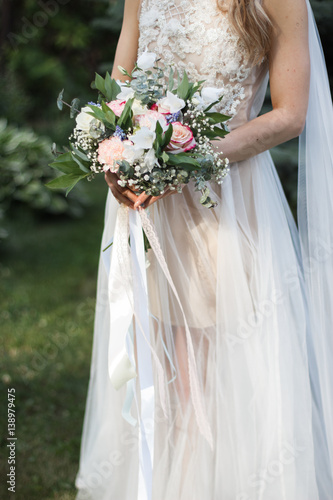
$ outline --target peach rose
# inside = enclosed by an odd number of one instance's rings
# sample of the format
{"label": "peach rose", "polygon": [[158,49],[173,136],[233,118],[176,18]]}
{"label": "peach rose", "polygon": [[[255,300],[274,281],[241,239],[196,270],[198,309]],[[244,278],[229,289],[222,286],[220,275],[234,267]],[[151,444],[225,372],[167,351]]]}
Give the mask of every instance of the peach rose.
{"label": "peach rose", "polygon": [[104,171],[110,170],[112,172],[118,172],[118,166],[116,162],[123,159],[124,147],[126,143],[131,143],[131,141],[123,141],[118,137],[114,137],[107,139],[103,140],[99,145],[98,150],[98,160],[103,166]]}
{"label": "peach rose", "polygon": [[175,154],[188,151],[192,149],[197,145],[193,136],[193,133],[189,126],[183,124],[179,122],[172,123],[173,131],[170,141],[166,148],[168,153]]}
{"label": "peach rose", "polygon": [[126,101],[118,100],[114,100],[108,103],[107,104],[107,105],[115,114],[118,118],[120,116],[123,110],[126,103]]}

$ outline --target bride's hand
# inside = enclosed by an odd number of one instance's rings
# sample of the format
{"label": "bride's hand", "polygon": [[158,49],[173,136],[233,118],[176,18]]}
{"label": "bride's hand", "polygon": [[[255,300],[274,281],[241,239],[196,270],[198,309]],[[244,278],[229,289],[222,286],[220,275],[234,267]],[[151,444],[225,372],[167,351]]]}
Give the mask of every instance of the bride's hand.
{"label": "bride's hand", "polygon": [[105,179],[107,183],[110,188],[112,193],[119,203],[122,203],[131,208],[135,210],[140,206],[145,209],[150,206],[158,200],[176,193],[179,191],[175,190],[168,188],[163,195],[157,196],[151,196],[144,193],[138,195],[131,189],[127,186],[122,188],[118,183],[119,177],[114,173],[107,171],[105,174]]}
{"label": "bride's hand", "polygon": [[122,203],[131,208],[134,209],[134,205],[139,197],[127,186],[122,188],[118,183],[119,178],[117,174],[107,171],[105,174],[105,179],[112,193],[119,203]]}
{"label": "bride's hand", "polygon": [[137,199],[134,204],[134,208],[135,210],[140,206],[145,209],[147,208],[158,200],[163,198],[178,193],[177,189],[173,190],[172,191],[169,187],[168,189],[166,189],[163,195],[157,196],[150,196],[144,193],[141,193],[137,198]]}

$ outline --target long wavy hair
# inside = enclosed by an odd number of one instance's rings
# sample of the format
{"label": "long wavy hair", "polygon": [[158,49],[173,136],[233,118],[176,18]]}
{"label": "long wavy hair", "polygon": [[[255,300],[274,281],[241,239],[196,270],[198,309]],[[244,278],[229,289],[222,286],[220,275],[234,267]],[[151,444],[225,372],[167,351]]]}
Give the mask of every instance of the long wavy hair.
{"label": "long wavy hair", "polygon": [[226,0],[217,0],[217,4],[220,10],[227,12],[233,29],[243,43],[246,51],[249,63],[256,64],[260,62],[267,54],[270,48],[271,32],[272,24],[262,5],[260,0],[229,0],[227,3]]}

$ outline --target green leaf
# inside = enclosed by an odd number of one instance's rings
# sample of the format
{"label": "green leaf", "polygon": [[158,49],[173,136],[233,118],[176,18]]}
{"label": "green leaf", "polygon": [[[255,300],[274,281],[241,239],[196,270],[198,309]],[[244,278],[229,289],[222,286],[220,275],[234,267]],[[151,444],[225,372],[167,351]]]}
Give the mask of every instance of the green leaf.
{"label": "green leaf", "polygon": [[73,157],[71,152],[67,152],[67,153],[60,154],[53,162],[48,165],[55,169],[66,174],[71,174],[82,175],[82,171],[81,170],[75,161]]}
{"label": "green leaf", "polygon": [[190,86],[189,84],[188,77],[186,71],[184,71],[183,77],[181,82],[177,89],[177,93],[178,97],[184,100],[186,100],[187,94],[188,96]]}
{"label": "green leaf", "polygon": [[207,188],[206,188],[202,191],[202,195],[199,201],[200,201],[201,204],[207,208],[213,208],[218,204],[212,200],[209,195],[210,193],[209,189]]}
{"label": "green leaf", "polygon": [[76,155],[74,151],[72,155],[74,162],[78,165],[80,170],[84,172],[89,173],[90,171],[90,169],[82,163],[82,162]]}
{"label": "green leaf", "polygon": [[200,168],[200,164],[196,159],[191,157],[187,154],[185,153],[179,153],[177,154],[169,154],[169,158],[168,163],[173,165],[177,165],[186,164],[195,166],[196,168]]}
{"label": "green leaf", "polygon": [[78,167],[77,163],[73,160],[69,161],[59,162],[53,162],[48,165],[65,174],[68,174],[81,175],[82,173],[81,169]]}
{"label": "green leaf", "polygon": [[122,160],[122,161],[117,162],[119,166],[119,172],[122,172],[124,174],[128,174],[131,170],[132,167],[131,166],[126,160]]}
{"label": "green leaf", "polygon": [[210,139],[215,139],[216,137],[220,137],[222,138],[226,136],[229,132],[225,130],[215,126],[213,130],[209,129],[200,131],[202,135],[204,135]]}
{"label": "green leaf", "polygon": [[228,134],[229,134],[229,132],[225,130],[218,127],[214,127],[213,132],[214,132],[216,136],[223,138],[224,137]]}
{"label": "green leaf", "polygon": [[115,80],[111,78],[110,74],[107,71],[105,79],[105,84],[106,96],[109,102],[116,99],[118,94],[120,93],[121,89],[120,87]]}
{"label": "green leaf", "polygon": [[160,153],[160,149],[162,146],[163,139],[162,138],[163,133],[163,129],[159,121],[156,122],[155,131],[156,137],[153,144],[157,157]]}
{"label": "green leaf", "polygon": [[73,182],[67,189],[65,194],[66,196],[67,197],[69,193],[75,186],[79,181],[87,177],[89,175],[87,174],[83,176],[82,176],[79,178],[73,181]]}
{"label": "green leaf", "polygon": [[63,153],[58,156],[57,157],[54,161],[54,163],[58,163],[67,162],[72,160],[71,156],[71,152],[69,151],[70,152]]}
{"label": "green leaf", "polygon": [[95,85],[98,90],[104,95],[106,95],[105,81],[103,78],[103,77],[96,73],[95,80]]}
{"label": "green leaf", "polygon": [[161,145],[162,148],[166,147],[169,143],[173,132],[173,129],[172,124],[169,124],[169,126],[165,133],[164,134]]}
{"label": "green leaf", "polygon": [[60,176],[48,182],[46,185],[47,186],[52,189],[59,189],[70,188],[74,187],[74,185],[82,179],[86,177],[89,174],[86,174],[82,175],[82,171],[80,175],[79,175],[71,173],[66,175]]}
{"label": "green leaf", "polygon": [[164,162],[167,163],[170,157],[165,151],[163,151],[161,157]]}
{"label": "green leaf", "polygon": [[202,193],[202,195],[200,199],[200,203],[203,204],[205,203],[208,197],[209,193],[209,189],[207,187]]}
{"label": "green leaf", "polygon": [[102,109],[97,106],[93,105],[88,105],[88,107],[90,107],[92,111],[90,114],[89,112],[87,113],[93,116],[99,120],[103,122],[107,121],[106,120],[105,114],[102,110]]}
{"label": "green leaf", "polygon": [[121,115],[118,120],[118,123],[117,123],[120,127],[125,128],[127,127],[122,127],[125,123],[126,126],[126,121],[132,116],[132,106],[134,99],[135,98],[130,98],[126,103],[123,110]]}
{"label": "green leaf", "polygon": [[110,109],[104,101],[102,101],[102,109],[105,114],[105,117],[108,122],[115,128],[116,124],[116,116],[114,112]]}
{"label": "green leaf", "polygon": [[59,94],[57,98],[57,106],[59,110],[62,110],[63,108],[63,101],[62,103],[63,99],[64,89],[62,89],[62,90]]}
{"label": "green leaf", "polygon": [[74,147],[72,143],[70,143],[70,148],[71,146],[72,151],[76,153],[76,155],[84,161],[90,162],[88,161],[90,161],[87,155],[82,151]]}
{"label": "green leaf", "polygon": [[211,121],[212,119],[212,123],[222,123],[227,120],[231,117],[218,112],[205,112],[206,115]]}

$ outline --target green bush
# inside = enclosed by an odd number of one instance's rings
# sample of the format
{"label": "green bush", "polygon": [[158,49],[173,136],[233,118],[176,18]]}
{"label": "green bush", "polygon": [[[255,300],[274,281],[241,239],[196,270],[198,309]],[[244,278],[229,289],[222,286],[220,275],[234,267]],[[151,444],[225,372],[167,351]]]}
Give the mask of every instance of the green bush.
{"label": "green bush", "polygon": [[65,214],[76,217],[83,215],[83,207],[87,201],[87,197],[78,189],[71,197],[66,198],[62,192],[54,192],[46,187],[45,183],[55,177],[57,173],[47,165],[52,160],[51,149],[51,142],[49,138],[41,137],[28,128],[19,128],[8,124],[5,119],[0,119],[0,239],[6,237],[8,233],[9,218],[8,214],[14,210],[16,205],[24,206],[36,211],[51,214]]}

